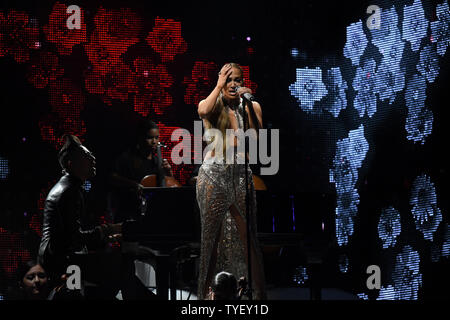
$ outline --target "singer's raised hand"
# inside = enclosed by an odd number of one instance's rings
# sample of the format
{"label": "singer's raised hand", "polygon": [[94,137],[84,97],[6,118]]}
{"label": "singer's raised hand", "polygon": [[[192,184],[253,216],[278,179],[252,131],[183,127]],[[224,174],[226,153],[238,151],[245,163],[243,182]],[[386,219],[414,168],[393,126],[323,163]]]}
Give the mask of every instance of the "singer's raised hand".
{"label": "singer's raised hand", "polygon": [[227,79],[232,72],[232,68],[231,64],[227,64],[223,66],[218,75],[217,87],[221,89],[225,86]]}

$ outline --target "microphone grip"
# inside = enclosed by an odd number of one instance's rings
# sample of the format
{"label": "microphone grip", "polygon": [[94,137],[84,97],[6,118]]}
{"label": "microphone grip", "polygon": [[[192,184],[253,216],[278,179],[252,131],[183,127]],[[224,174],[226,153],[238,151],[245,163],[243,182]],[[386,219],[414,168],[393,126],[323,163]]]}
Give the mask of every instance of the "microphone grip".
{"label": "microphone grip", "polygon": [[253,96],[254,95],[252,95],[249,93],[244,93],[243,95],[244,99],[248,100],[249,101],[253,101],[255,100]]}
{"label": "microphone grip", "polygon": [[[253,101],[255,100],[253,95],[249,93],[245,93],[240,96],[249,101]],[[235,90],[238,91],[241,87],[239,86],[237,86]]]}

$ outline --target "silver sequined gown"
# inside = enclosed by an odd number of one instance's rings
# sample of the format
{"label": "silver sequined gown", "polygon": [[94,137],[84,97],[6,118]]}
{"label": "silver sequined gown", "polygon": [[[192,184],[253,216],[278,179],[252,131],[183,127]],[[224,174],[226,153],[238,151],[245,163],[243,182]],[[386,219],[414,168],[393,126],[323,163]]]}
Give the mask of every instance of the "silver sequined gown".
{"label": "silver sequined gown", "polygon": [[[197,201],[200,209],[202,230],[201,235],[201,251],[199,267],[198,292],[198,299],[206,299],[214,276],[219,272],[224,271],[230,272],[238,279],[243,276],[248,278],[246,241],[245,164],[229,164],[207,163],[203,162],[198,174],[196,187]],[[252,255],[253,298],[258,299],[265,298],[263,265],[259,246],[256,236],[256,197],[250,168],[248,168],[248,179],[252,201],[250,205],[252,209],[250,235],[251,233],[251,243],[256,253],[256,258]],[[243,130],[242,101],[235,113],[239,128]],[[238,219],[236,219],[230,211],[231,205],[237,209]]]}

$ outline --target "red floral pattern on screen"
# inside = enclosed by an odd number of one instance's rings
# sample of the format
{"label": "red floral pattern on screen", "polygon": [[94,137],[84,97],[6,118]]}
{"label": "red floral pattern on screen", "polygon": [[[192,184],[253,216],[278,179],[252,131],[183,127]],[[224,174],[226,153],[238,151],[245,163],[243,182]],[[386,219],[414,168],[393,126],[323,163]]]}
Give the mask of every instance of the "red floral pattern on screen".
{"label": "red floral pattern on screen", "polygon": [[152,31],[148,35],[146,39],[147,42],[153,49],[156,52],[160,55],[162,61],[165,62],[172,61],[176,55],[184,53],[187,49],[187,45],[186,41],[182,38],[181,33],[181,22],[178,22],[172,19],[164,19],[157,17],[155,20],[155,25]]}
{"label": "red floral pattern on screen", "polygon": [[17,63],[27,62],[30,58],[30,53],[32,49],[37,49],[40,47],[39,38],[39,30],[35,23],[32,23],[27,13],[22,11],[10,10],[6,18],[3,12],[0,12],[0,57],[6,56],[9,53]]}
{"label": "red floral pattern on screen", "polygon": [[183,82],[186,86],[187,84],[186,93],[184,96],[184,100],[186,104],[191,104],[197,106],[200,101],[208,96],[217,80],[217,66],[214,62],[210,62],[196,61],[192,70],[190,78],[185,77]]}
{"label": "red floral pattern on screen", "polygon": [[249,66],[241,66],[242,69],[244,74],[244,86],[251,89],[253,94],[255,94],[256,93],[257,85],[256,83],[250,80],[250,71]]}
{"label": "red floral pattern on screen", "polygon": [[65,78],[60,81],[51,83],[49,91],[49,98],[51,106],[53,111],[57,113],[60,118],[65,119],[79,119],[81,110],[83,109],[85,102],[85,98],[80,88],[77,88],[70,80]]}
{"label": "red floral pattern on screen", "polygon": [[42,121],[39,121],[40,134],[43,141],[46,141],[50,143],[55,145],[57,139],[53,127],[44,120],[40,120]]}
{"label": "red floral pattern on screen", "polygon": [[69,29],[67,26],[67,20],[73,13],[66,13],[67,6],[59,2],[56,2],[49,17],[49,22],[43,28],[47,41],[55,44],[59,54],[64,55],[70,55],[74,46],[87,41],[86,36],[86,25],[84,21],[84,12],[82,8],[80,8],[80,29]]}
{"label": "red floral pattern on screen", "polygon": [[64,71],[62,67],[59,64],[59,59],[56,55],[51,52],[45,51],[40,51],[31,57],[30,63],[26,77],[30,83],[32,83],[34,87],[41,89],[46,87],[50,81],[55,81],[59,77],[63,75]]}
{"label": "red floral pattern on screen", "polygon": [[9,231],[4,229],[0,227],[0,263],[1,267],[6,274],[6,275],[10,280],[14,276],[17,270],[19,263],[28,261],[32,258],[29,251],[25,249],[25,243],[23,234]]}
{"label": "red floral pattern on screen", "polygon": [[39,123],[40,132],[42,140],[47,142],[57,149],[61,148],[63,144],[62,136],[66,133],[76,135],[83,143],[85,140],[84,136],[86,132],[86,128],[83,120],[79,118],[74,118],[68,117],[64,118],[60,116],[55,113],[50,113],[40,120]]}
{"label": "red floral pattern on screen", "polygon": [[98,41],[104,46],[111,56],[117,57],[126,51],[130,46],[139,42],[139,34],[142,28],[142,18],[129,8],[122,8],[119,10],[107,10],[101,7],[100,7],[94,19]]}
{"label": "red floral pattern on screen", "polygon": [[[86,127],[84,121],[80,119],[65,118],[63,121],[61,128],[63,134],[71,134],[77,136],[83,144],[85,141]],[[61,136],[58,140],[58,144],[62,145],[62,141]]]}
{"label": "red floral pattern on screen", "polygon": [[39,237],[42,237],[42,214],[40,213],[36,213],[38,214],[33,214],[28,224],[30,229],[34,231]]}
{"label": "red floral pattern on screen", "polygon": [[131,69],[125,64],[122,61],[117,64],[106,69],[95,69],[86,75],[85,83],[87,91],[93,94],[101,95],[103,100],[106,104],[111,105],[114,98],[125,102],[128,98],[130,93],[135,93],[136,89],[135,76]]}
{"label": "red floral pattern on screen", "polygon": [[117,65],[120,61],[120,51],[109,50],[105,42],[101,41],[97,31],[94,31],[90,38],[90,42],[84,46],[88,57],[93,67],[93,70],[98,74],[104,75],[110,70],[111,66]]}
{"label": "red floral pattern on screen", "polygon": [[167,93],[165,89],[171,87],[174,81],[173,77],[168,72],[165,66],[161,64],[154,64],[150,58],[144,58],[140,57],[133,61],[134,70],[136,75],[137,92],[134,98],[134,105],[135,111],[145,116],[146,116],[152,108],[156,114],[160,115],[164,113],[165,109],[172,104],[172,98],[169,93]]}

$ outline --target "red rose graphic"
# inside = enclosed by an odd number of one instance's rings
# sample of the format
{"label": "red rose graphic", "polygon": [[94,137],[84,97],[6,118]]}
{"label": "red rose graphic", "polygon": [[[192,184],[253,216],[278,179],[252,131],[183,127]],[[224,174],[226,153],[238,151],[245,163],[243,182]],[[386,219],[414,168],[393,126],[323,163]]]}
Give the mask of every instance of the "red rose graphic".
{"label": "red rose graphic", "polygon": [[196,61],[192,70],[191,78],[185,77],[183,83],[187,85],[186,92],[184,98],[185,104],[192,104],[197,106],[200,101],[208,96],[217,80],[217,66],[215,63],[211,62]]}
{"label": "red rose graphic", "polygon": [[106,74],[112,66],[118,64],[120,61],[120,51],[109,50],[106,43],[99,40],[100,39],[98,33],[95,31],[91,36],[89,43],[85,45],[85,49],[89,59],[93,66],[94,71],[98,74]]}
{"label": "red rose graphic", "polygon": [[67,19],[73,14],[69,13],[66,13],[67,7],[66,5],[58,2],[56,2],[50,15],[48,24],[44,26],[44,32],[48,41],[55,44],[59,53],[62,55],[68,55],[72,53],[72,48],[76,45],[87,41],[86,38],[86,26],[84,22],[84,13],[82,9],[80,9],[80,16],[81,24],[80,22],[81,29],[69,29],[67,26]]}
{"label": "red rose graphic", "polygon": [[181,35],[181,23],[171,19],[164,19],[157,17],[155,20],[155,25],[152,31],[148,35],[146,39],[147,43],[153,48],[155,52],[159,53],[163,62],[173,61],[175,55],[184,53],[187,49],[187,44]]}
{"label": "red rose graphic", "polygon": [[29,70],[26,77],[30,83],[32,83],[34,87],[41,89],[47,86],[49,82],[53,82],[58,78],[63,75],[64,71],[62,67],[59,65],[59,61],[58,56],[50,52],[45,51],[41,51],[32,56],[30,63]]}
{"label": "red rose graphic", "polygon": [[128,47],[139,42],[139,34],[142,28],[142,18],[130,9],[128,8],[122,8],[119,10],[107,10],[101,7],[100,7],[94,19],[97,35],[98,33],[98,40],[109,52],[111,56],[118,56],[127,51]]}
{"label": "red rose graphic", "polygon": [[0,57],[10,54],[14,58],[17,63],[22,63],[28,61],[30,57],[30,51],[33,49],[37,49],[40,47],[39,38],[39,30],[35,23],[31,22],[27,13],[20,11],[10,10],[7,17],[0,11]]}
{"label": "red rose graphic", "polygon": [[130,93],[136,92],[135,76],[130,68],[122,62],[119,62],[118,64],[106,69],[97,69],[87,74],[85,81],[86,88],[90,93],[102,95],[102,98],[107,105],[112,105],[112,99],[118,99],[125,102],[128,98]]}
{"label": "red rose graphic", "polygon": [[174,81],[173,77],[168,72],[165,66],[160,64],[155,66],[149,58],[138,58],[133,61],[134,70],[136,75],[137,91],[134,100],[135,111],[145,116],[147,115],[150,109],[154,109],[155,113],[160,115],[163,114],[165,109],[172,104],[172,97],[164,89],[171,87]]}

